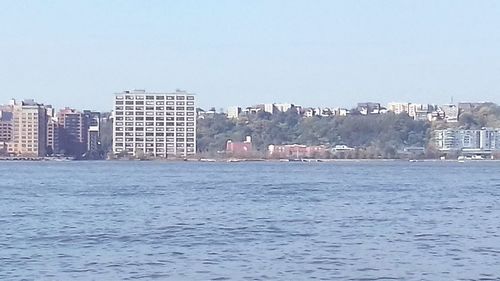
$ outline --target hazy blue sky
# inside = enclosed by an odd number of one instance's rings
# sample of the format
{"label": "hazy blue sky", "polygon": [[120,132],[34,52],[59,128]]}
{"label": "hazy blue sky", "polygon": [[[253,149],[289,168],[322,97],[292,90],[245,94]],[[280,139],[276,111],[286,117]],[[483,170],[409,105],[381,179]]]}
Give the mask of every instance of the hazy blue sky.
{"label": "hazy blue sky", "polygon": [[446,103],[454,95],[455,101],[466,100],[500,102],[500,1],[458,0],[442,1],[438,0],[390,1],[377,0],[315,1],[270,0],[226,1],[147,1],[17,1],[0,1],[0,103],[12,97],[21,98],[29,97],[58,106],[69,105],[78,108],[111,109],[112,93],[134,88],[158,91],[172,91],[178,88],[196,93],[201,107],[215,106],[219,108],[235,104],[247,105],[261,102],[291,102],[304,105],[350,106],[359,101],[404,101]]}

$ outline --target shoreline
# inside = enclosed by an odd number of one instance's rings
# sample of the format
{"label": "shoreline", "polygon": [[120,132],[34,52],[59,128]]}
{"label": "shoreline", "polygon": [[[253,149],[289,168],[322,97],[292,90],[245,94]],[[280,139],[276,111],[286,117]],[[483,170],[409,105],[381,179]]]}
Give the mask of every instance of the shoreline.
{"label": "shoreline", "polygon": [[460,163],[467,162],[500,162],[500,159],[468,159],[464,160],[452,159],[377,159],[271,159],[257,158],[253,159],[231,158],[216,159],[214,158],[198,158],[176,159],[109,159],[95,160],[75,159],[68,157],[63,158],[39,157],[0,157],[0,162],[81,162],[95,161],[114,162],[190,162],[213,163],[254,163],[258,162],[271,163],[341,163],[364,162],[407,162],[411,163],[426,162],[441,162],[445,163],[450,162],[456,162]]}

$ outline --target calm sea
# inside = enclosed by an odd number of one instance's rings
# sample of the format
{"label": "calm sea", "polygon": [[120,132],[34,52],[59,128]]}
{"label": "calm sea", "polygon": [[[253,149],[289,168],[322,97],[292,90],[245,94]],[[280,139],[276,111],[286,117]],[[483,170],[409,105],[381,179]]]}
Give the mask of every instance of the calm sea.
{"label": "calm sea", "polygon": [[78,162],[42,163],[0,162],[0,280],[341,280],[500,280],[500,162],[477,161],[465,163],[417,162],[271,163],[170,163],[148,162]]}

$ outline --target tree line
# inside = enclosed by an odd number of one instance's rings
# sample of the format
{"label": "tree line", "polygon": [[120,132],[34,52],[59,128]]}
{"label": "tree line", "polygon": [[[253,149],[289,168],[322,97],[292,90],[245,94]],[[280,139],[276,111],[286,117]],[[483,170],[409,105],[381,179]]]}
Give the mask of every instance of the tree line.
{"label": "tree line", "polygon": [[213,154],[223,150],[228,139],[236,141],[242,140],[247,136],[251,136],[254,148],[264,156],[269,144],[296,144],[333,146],[338,145],[345,145],[356,148],[357,155],[351,155],[352,158],[395,158],[399,150],[408,147],[424,147],[428,142],[430,135],[430,124],[422,121],[415,121],[406,114],[394,114],[368,115],[353,114],[346,116],[323,117],[319,116],[305,118],[301,117],[294,109],[284,112],[279,112],[275,114],[260,112],[256,115],[241,117],[236,120],[227,119],[224,114],[216,114],[212,117],[198,120],[198,152],[202,154]]}

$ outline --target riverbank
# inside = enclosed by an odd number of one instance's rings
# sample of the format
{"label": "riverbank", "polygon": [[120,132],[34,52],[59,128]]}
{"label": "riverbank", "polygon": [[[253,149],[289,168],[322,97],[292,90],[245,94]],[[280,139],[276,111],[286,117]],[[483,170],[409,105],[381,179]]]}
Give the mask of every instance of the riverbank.
{"label": "riverbank", "polygon": [[31,162],[41,162],[45,161],[50,162],[86,161],[119,161],[121,162],[136,161],[171,162],[182,162],[227,163],[255,162],[278,163],[332,163],[355,162],[409,162],[413,163],[418,162],[494,162],[500,161],[500,159],[419,159],[351,159],[276,159],[254,158],[250,159],[238,158],[189,158],[151,159],[131,159],[125,158],[117,159],[95,160],[76,159],[69,157],[0,157],[0,161],[14,161],[18,162],[22,161]]}
{"label": "riverbank", "polygon": [[73,161],[74,159],[70,157],[0,157],[0,161]]}

